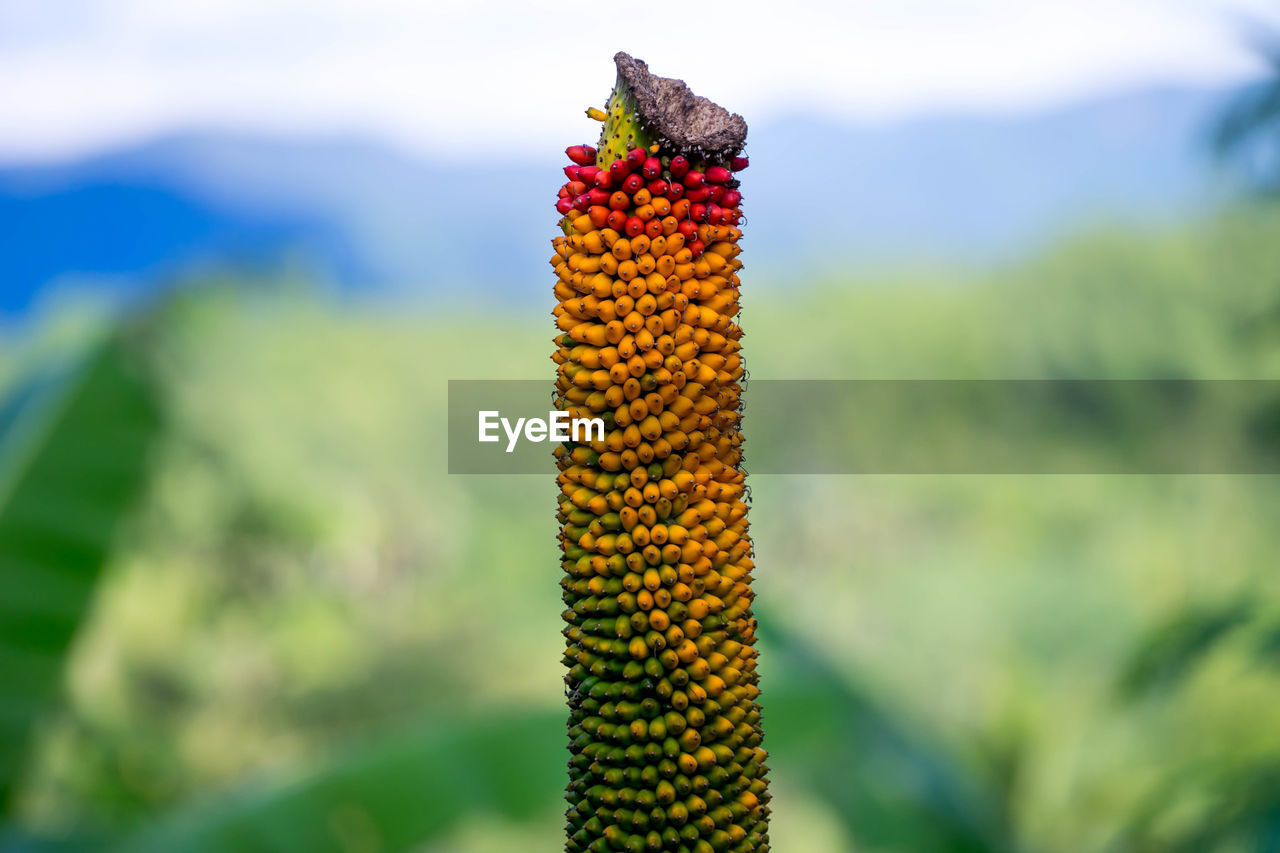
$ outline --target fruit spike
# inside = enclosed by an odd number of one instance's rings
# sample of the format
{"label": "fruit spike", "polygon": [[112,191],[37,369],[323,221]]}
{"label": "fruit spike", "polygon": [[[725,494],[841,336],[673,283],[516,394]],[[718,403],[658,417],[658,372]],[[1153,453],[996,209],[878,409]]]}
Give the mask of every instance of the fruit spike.
{"label": "fruit spike", "polygon": [[742,361],[739,316],[740,190],[732,172],[744,167],[745,121],[689,91],[683,82],[652,76],[644,64],[620,52],[615,58],[619,72],[593,165],[583,165],[588,146],[574,146],[556,204],[565,234],[555,238],[556,407],[576,419],[601,418],[604,436],[581,436],[557,446],[566,684],[570,748],[566,852],[637,851],[764,853],[769,852],[767,771],[760,714],[751,582],[754,565],[748,527],[741,424]]}

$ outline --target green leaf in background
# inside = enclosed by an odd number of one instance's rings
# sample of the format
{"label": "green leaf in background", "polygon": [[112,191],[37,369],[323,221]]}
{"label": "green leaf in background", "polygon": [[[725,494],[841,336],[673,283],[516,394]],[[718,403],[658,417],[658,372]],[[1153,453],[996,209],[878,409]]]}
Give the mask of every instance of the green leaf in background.
{"label": "green leaf in background", "polygon": [[1257,851],[1261,853],[1277,853],[1280,849],[1280,770],[1274,767],[1256,769],[1243,773],[1237,770],[1228,770],[1219,774],[1223,788],[1237,792],[1228,807],[1210,815],[1187,837],[1180,840],[1166,848],[1174,853],[1198,853],[1205,850],[1228,849],[1233,842],[1236,849]]}
{"label": "green leaf in background", "polygon": [[6,687],[0,694],[0,808],[10,809],[26,757],[32,728],[58,699],[67,654],[93,594],[101,570],[110,553],[119,523],[132,507],[146,480],[148,453],[160,430],[159,408],[133,346],[125,335],[113,335],[94,349],[79,366],[58,379],[36,383],[19,393],[0,437],[0,574],[5,589],[0,598],[0,668]]}
{"label": "green leaf in background", "polygon": [[[1280,771],[1273,765],[1260,765],[1248,768],[1234,767],[1228,762],[1209,760],[1180,777],[1172,777],[1152,792],[1145,802],[1136,808],[1124,835],[1118,839],[1114,849],[1142,853],[1201,853],[1205,851],[1249,851],[1253,853],[1280,853]],[[1232,796],[1212,808],[1206,808],[1192,820],[1176,820],[1172,826],[1161,824],[1169,803],[1176,802],[1181,789],[1208,780],[1216,790],[1232,791]]]}
{"label": "green leaf in background", "polygon": [[1124,698],[1133,699],[1152,690],[1176,686],[1202,658],[1211,652],[1218,642],[1249,621],[1255,611],[1249,600],[1239,599],[1217,604],[1204,604],[1189,608],[1154,629],[1141,641],[1123,669],[1117,685],[1118,692]]}
{"label": "green leaf in background", "polygon": [[544,817],[561,798],[565,780],[564,712],[549,710],[429,721],[410,732],[349,750],[313,772],[288,782],[247,785],[163,818],[117,849],[134,853],[223,853],[227,851],[306,851],[310,853],[369,853],[412,849],[445,835],[475,813],[488,813],[515,821]]}
{"label": "green leaf in background", "polygon": [[829,664],[820,653],[790,631],[778,627],[771,615],[760,617],[766,739],[772,766],[799,769],[803,775],[797,779],[830,805],[860,849],[915,851],[1010,851],[997,796],[972,769],[961,766],[954,757],[884,711],[857,683]]}

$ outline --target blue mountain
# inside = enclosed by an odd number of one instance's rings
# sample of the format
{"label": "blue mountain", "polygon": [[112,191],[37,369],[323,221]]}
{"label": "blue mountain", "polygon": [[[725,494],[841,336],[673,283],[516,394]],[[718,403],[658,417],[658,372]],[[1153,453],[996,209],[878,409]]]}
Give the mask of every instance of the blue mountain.
{"label": "blue mountain", "polygon": [[[301,256],[350,290],[444,296],[497,304],[542,297],[562,157],[557,150],[538,160],[500,164],[419,160],[363,140],[285,140],[193,132],[70,163],[0,168],[0,313],[21,313],[41,289],[70,279],[121,292],[146,291],[198,264],[262,265]],[[1083,223],[1103,220],[1139,224],[1179,219],[1218,199],[1223,191],[1201,140],[1231,92],[1165,89],[1098,99],[1028,117],[937,116],[884,125],[831,123],[800,115],[753,126],[745,184],[751,264],[764,280],[787,273],[793,281],[834,265],[972,262],[1003,258]]]}

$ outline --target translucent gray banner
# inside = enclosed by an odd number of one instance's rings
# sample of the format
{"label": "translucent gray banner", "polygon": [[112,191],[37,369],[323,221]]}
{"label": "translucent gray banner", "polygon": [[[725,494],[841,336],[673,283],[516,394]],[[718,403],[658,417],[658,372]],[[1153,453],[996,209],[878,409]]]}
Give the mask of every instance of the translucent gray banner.
{"label": "translucent gray banner", "polygon": [[[755,474],[1280,474],[1280,380],[752,380],[744,395],[745,468]],[[550,421],[554,410],[551,381],[450,380],[448,454],[451,474],[546,474],[553,471],[552,443],[532,421]],[[479,441],[482,411],[486,416],[488,441]]]}

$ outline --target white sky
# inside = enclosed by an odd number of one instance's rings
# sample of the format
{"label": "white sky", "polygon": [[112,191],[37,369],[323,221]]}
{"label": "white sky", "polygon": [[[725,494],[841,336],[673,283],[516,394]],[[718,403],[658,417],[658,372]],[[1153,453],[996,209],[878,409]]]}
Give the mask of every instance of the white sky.
{"label": "white sky", "polygon": [[593,135],[584,107],[602,101],[613,81],[611,54],[621,48],[645,59],[658,74],[684,77],[698,91],[758,122],[789,111],[878,120],[940,109],[1021,110],[1154,83],[1213,85],[1248,78],[1262,69],[1242,36],[1248,21],[1280,21],[1275,0],[781,0],[706,0],[652,3],[526,2],[452,3],[412,0],[0,0],[0,161],[60,158],[194,126],[272,133],[360,133],[415,151],[477,154],[511,147],[510,135],[532,146],[562,146]]}

